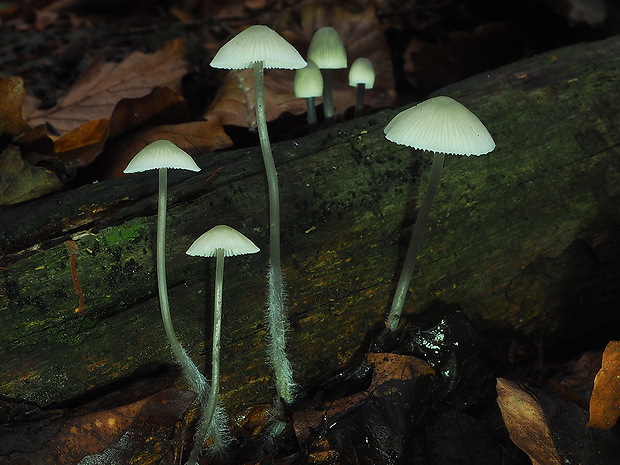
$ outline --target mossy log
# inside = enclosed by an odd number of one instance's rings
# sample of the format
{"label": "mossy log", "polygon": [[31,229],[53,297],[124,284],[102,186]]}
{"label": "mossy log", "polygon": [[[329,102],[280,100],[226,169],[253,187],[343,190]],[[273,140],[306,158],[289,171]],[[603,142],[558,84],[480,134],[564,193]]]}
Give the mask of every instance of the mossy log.
{"label": "mossy log", "polygon": [[[461,308],[482,331],[500,331],[558,342],[616,318],[620,291],[619,241],[620,207],[620,96],[618,84],[620,37],[561,49],[459,82],[437,93],[457,98],[481,118],[498,144],[493,154],[477,157],[448,156],[405,309],[408,322],[440,301]],[[45,405],[56,404],[139,371],[143,367],[172,361],[160,320],[154,267],[157,173],[150,172],[81,187],[2,211],[0,221],[0,246],[4,253],[0,275],[1,373],[0,394]],[[298,380],[302,385],[347,362],[371,329],[382,325],[396,285],[417,203],[426,186],[431,157],[385,140],[382,129],[398,110],[388,110],[274,146],[281,190],[283,263],[288,292],[290,353]],[[268,252],[268,218],[266,185],[259,148],[207,154],[197,159],[201,173],[170,172],[167,260],[172,317],[180,339],[200,366],[208,357],[214,262],[184,254],[193,240],[215,224],[229,224],[242,232],[263,249],[258,254],[225,260],[222,390],[225,403],[234,408],[272,399],[271,373],[264,360],[265,328],[263,323]],[[83,302],[75,292],[79,281]]]}

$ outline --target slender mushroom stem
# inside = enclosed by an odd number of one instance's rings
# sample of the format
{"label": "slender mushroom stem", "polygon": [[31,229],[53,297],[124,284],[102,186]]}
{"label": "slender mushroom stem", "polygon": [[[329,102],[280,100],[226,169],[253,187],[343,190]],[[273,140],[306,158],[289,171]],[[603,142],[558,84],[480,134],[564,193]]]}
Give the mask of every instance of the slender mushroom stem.
{"label": "slender mushroom stem", "polygon": [[318,127],[315,101],[315,97],[309,97],[306,99],[307,107],[307,115],[309,130],[310,133],[316,132]]}
{"label": "slender mushroom stem", "polygon": [[427,226],[430,211],[434,196],[437,190],[443,167],[445,157],[444,153],[434,152],[433,160],[429,182],[415,222],[404,263],[389,314],[387,320],[387,325],[391,331],[396,331],[399,323],[406,294],[415,268],[416,262],[421,246],[423,234]]}
{"label": "slender mushroom stem", "polygon": [[207,405],[204,410],[201,422],[196,433],[196,440],[187,463],[192,464],[196,463],[199,454],[205,441],[210,434],[213,435],[218,431],[218,420],[216,412],[216,408],[219,400],[219,392],[221,333],[223,281],[224,257],[224,249],[219,248],[216,252],[216,266],[214,300],[213,326],[212,349],[212,366],[211,389]]}
{"label": "slender mushroom stem", "polygon": [[354,116],[355,118],[359,117],[363,115],[365,95],[365,84],[359,83],[357,87],[357,92],[355,109]]}
{"label": "slender mushroom stem", "polygon": [[286,321],[284,309],[285,296],[280,254],[280,228],[279,195],[277,174],[268,135],[265,111],[264,88],[264,71],[263,62],[258,61],[254,66],[254,82],[256,105],[256,116],[260,142],[267,176],[269,198],[270,220],[270,259],[268,276],[269,280],[269,299],[267,319],[270,333],[270,341],[269,346],[271,362],[275,371],[277,395],[289,403],[293,402],[295,384],[292,377],[292,369],[286,353]]}
{"label": "slender mushroom stem", "polygon": [[159,168],[159,185],[157,231],[156,259],[157,261],[157,278],[161,313],[164,326],[165,332],[175,356],[180,365],[185,376],[190,386],[198,395],[199,399],[204,399],[208,391],[208,386],[206,380],[183,348],[176,336],[172,323],[169,306],[165,262],[165,237],[167,205],[167,168]]}
{"label": "slender mushroom stem", "polygon": [[332,90],[332,74],[331,69],[321,69],[321,73],[323,78],[323,102],[325,121],[325,126],[328,127],[334,124],[335,117],[334,116],[333,91]]}

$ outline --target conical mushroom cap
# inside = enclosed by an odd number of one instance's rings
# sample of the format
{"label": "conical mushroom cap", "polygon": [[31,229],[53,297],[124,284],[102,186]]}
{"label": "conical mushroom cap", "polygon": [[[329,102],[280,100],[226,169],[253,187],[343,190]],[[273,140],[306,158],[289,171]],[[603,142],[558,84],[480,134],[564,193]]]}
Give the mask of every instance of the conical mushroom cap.
{"label": "conical mushroom cap", "polygon": [[308,98],[321,96],[323,92],[323,78],[320,69],[309,59],[307,66],[296,71],[293,84],[295,96],[298,98]]}
{"label": "conical mushroom cap", "polygon": [[372,89],[375,81],[375,71],[372,62],[366,58],[358,58],[352,64],[349,71],[349,86],[356,87],[360,84],[364,84],[365,89]]}
{"label": "conical mushroom cap", "polygon": [[254,25],[242,31],[221,47],[214,57],[210,65],[215,68],[232,69],[240,69],[253,68],[255,63],[263,61],[264,68],[298,69],[306,66],[306,62],[294,47],[275,31],[265,25]]}
{"label": "conical mushroom cap", "polygon": [[171,142],[167,140],[158,140],[148,145],[138,152],[125,168],[124,173],[133,173],[162,168],[183,169],[194,171],[200,171],[200,169],[196,164],[191,156]]}
{"label": "conical mushroom cap", "polygon": [[260,249],[250,240],[242,234],[230,227],[225,225],[218,225],[209,230],[196,239],[186,252],[187,255],[208,257],[215,256],[218,249],[224,249],[224,256],[230,256],[257,253]]}
{"label": "conical mushroom cap", "polygon": [[384,132],[387,139],[398,144],[409,146],[418,149],[450,154],[465,155],[483,155],[495,149],[495,142],[484,125],[475,114],[454,99],[444,96],[438,96],[425,101],[396,115],[385,128]]}
{"label": "conical mushroom cap", "polygon": [[307,53],[307,58],[315,62],[320,69],[341,69],[347,67],[347,55],[339,33],[332,27],[326,26],[317,29],[312,38]]}

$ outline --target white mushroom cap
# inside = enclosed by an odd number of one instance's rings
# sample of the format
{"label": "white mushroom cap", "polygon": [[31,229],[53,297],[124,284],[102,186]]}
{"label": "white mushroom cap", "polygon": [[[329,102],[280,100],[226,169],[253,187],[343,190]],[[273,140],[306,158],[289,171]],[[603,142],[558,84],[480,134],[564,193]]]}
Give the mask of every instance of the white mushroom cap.
{"label": "white mushroom cap", "polygon": [[375,81],[375,71],[372,62],[366,58],[358,58],[353,63],[349,71],[349,86],[356,87],[360,84],[364,84],[365,89],[372,89]]}
{"label": "white mushroom cap", "polygon": [[315,63],[309,60],[306,67],[297,70],[295,76],[293,85],[296,98],[308,98],[321,96],[323,92],[323,79],[320,70]]}
{"label": "white mushroom cap", "polygon": [[196,239],[186,252],[187,255],[208,257],[215,256],[218,249],[224,249],[224,256],[230,256],[257,253],[260,249],[250,240],[242,234],[230,227],[225,225],[218,225],[209,230]]}
{"label": "white mushroom cap", "polygon": [[232,69],[240,69],[253,68],[256,62],[263,62],[264,68],[298,69],[306,66],[306,62],[294,47],[275,31],[265,25],[254,25],[242,31],[221,47],[214,57],[210,65],[215,68]]}
{"label": "white mushroom cap", "polygon": [[200,171],[200,169],[194,161],[192,157],[173,143],[167,140],[159,140],[151,143],[138,152],[125,168],[124,173],[133,173],[162,168],[183,169],[193,171]]}
{"label": "white mushroom cap", "polygon": [[315,62],[320,69],[341,69],[347,67],[347,57],[346,52],[339,34],[333,27],[326,26],[318,29],[313,36],[310,43],[307,54],[307,58]]}
{"label": "white mushroom cap", "polygon": [[396,115],[385,128],[384,132],[387,139],[398,144],[409,146],[418,149],[457,155],[483,155],[495,149],[495,142],[484,125],[473,113],[460,103],[449,97],[439,96],[425,101]]}

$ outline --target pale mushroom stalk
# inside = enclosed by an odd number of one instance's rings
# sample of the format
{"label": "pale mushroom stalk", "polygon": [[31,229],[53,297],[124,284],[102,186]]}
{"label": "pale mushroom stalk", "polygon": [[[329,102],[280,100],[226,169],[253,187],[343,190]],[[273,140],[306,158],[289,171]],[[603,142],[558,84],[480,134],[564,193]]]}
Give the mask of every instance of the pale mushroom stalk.
{"label": "pale mushroom stalk", "polygon": [[264,72],[263,61],[254,63],[254,81],[257,125],[262,153],[267,176],[269,203],[270,229],[270,256],[268,276],[269,282],[269,291],[267,315],[267,320],[271,339],[269,345],[271,363],[275,372],[277,396],[289,404],[293,401],[296,384],[293,379],[291,365],[286,352],[286,338],[285,295],[280,252],[280,217],[278,180],[267,129],[264,94]]}
{"label": "pale mushroom stalk", "polygon": [[390,311],[387,320],[387,325],[391,330],[395,330],[399,324],[406,295],[411,281],[421,246],[423,235],[428,223],[429,216],[434,197],[438,187],[444,163],[445,154],[434,152],[433,160],[429,182],[413,228],[407,252]]}
{"label": "pale mushroom stalk", "polygon": [[205,441],[210,435],[216,434],[218,430],[217,426],[218,422],[214,422],[214,416],[219,398],[220,376],[220,365],[222,305],[223,283],[224,255],[224,249],[218,248],[216,251],[216,266],[214,300],[213,325],[212,348],[212,363],[211,388],[207,404],[204,410],[202,419],[198,427],[196,434],[197,441],[195,441],[187,463],[190,465],[196,463]]}
{"label": "pale mushroom stalk", "polygon": [[334,124],[335,120],[334,111],[333,95],[332,84],[332,69],[321,69],[321,73],[323,78],[323,101],[325,122],[325,126],[328,127]]}
{"label": "pale mushroom stalk", "polygon": [[357,84],[356,102],[354,116],[355,118],[359,117],[363,115],[365,96],[365,84],[361,83]]}
{"label": "pale mushroom stalk", "polygon": [[316,110],[315,97],[309,97],[306,99],[307,109],[307,115],[309,130],[310,133],[316,132],[318,128],[317,115]]}
{"label": "pale mushroom stalk", "polygon": [[157,279],[161,314],[165,332],[173,352],[179,363],[186,378],[192,389],[197,393],[199,398],[205,398],[208,391],[208,387],[205,379],[177,339],[172,323],[169,305],[168,297],[165,260],[165,239],[167,204],[167,168],[159,168],[159,183],[158,206],[156,256],[157,268]]}

